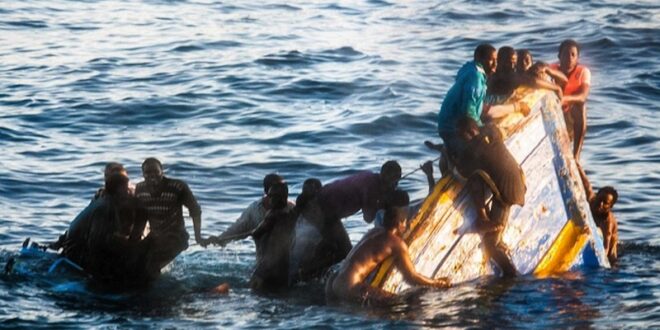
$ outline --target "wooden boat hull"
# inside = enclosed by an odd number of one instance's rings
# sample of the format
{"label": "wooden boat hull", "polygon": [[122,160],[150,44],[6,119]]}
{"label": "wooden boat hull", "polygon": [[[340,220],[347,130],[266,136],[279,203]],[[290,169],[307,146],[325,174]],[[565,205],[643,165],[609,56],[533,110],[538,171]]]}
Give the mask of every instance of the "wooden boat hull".
{"label": "wooden boat hull", "polygon": [[[524,171],[527,187],[524,207],[512,206],[508,223],[503,233],[503,241],[509,248],[510,255],[518,273],[544,277],[563,272],[579,266],[610,267],[603,249],[602,237],[593,220],[572,151],[572,145],[567,134],[560,103],[554,94],[541,90],[519,89],[514,96],[518,102],[526,102],[532,110],[526,118],[518,113],[510,115],[498,124],[504,134],[507,147]],[[464,186],[464,179],[449,174],[441,179],[424,202],[404,235],[415,267],[420,273],[433,278],[448,277],[454,284],[497,273],[497,269],[485,256],[480,246],[481,240],[479,235],[469,230],[476,216],[475,210]],[[370,279],[371,285],[395,293],[401,292],[409,287],[390,260],[385,260]]]}

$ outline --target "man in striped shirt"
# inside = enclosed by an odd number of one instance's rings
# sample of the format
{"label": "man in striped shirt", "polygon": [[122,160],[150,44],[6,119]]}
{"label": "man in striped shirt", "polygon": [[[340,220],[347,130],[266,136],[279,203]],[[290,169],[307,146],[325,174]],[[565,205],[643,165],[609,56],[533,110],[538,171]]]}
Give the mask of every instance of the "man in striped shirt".
{"label": "man in striped shirt", "polygon": [[205,246],[206,242],[201,236],[201,209],[188,185],[182,181],[164,176],[162,165],[157,158],[147,158],[142,165],[144,181],[137,184],[135,190],[136,197],[140,200],[147,211],[147,215],[150,227],[150,232],[145,240],[149,246],[149,251],[146,261],[148,270],[156,272],[173,260],[177,255],[188,247],[189,235],[186,230],[183,217],[182,205],[187,208],[193,221],[195,240],[198,244]]}

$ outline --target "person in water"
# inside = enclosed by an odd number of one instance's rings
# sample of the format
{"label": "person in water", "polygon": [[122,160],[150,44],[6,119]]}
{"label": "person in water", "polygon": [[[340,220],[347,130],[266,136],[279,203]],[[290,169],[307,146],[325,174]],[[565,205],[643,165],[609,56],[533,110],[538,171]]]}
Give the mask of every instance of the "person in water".
{"label": "person in water", "polygon": [[450,286],[448,278],[432,279],[418,273],[415,269],[409,255],[408,246],[401,236],[405,231],[407,224],[407,207],[387,207],[385,214],[383,227],[378,226],[371,229],[351,251],[345,260],[341,263],[340,268],[329,277],[326,283],[326,297],[330,302],[337,301],[343,301],[356,303],[364,305],[384,305],[392,302],[395,295],[378,288],[372,287],[367,281],[368,276],[387,258],[392,258],[396,267],[402,274],[405,280],[412,284],[440,288],[445,288]]}
{"label": "person in water", "polygon": [[408,219],[416,213],[421,206],[421,202],[416,205],[410,205],[410,198],[408,193],[404,190],[397,188],[390,196],[390,198],[384,202],[385,208],[378,211],[374,222],[374,226],[383,226],[385,210],[389,207],[401,207],[406,208],[407,212],[407,217]]}
{"label": "person in water", "polygon": [[250,287],[257,291],[278,291],[289,286],[289,251],[292,241],[296,218],[294,213],[288,206],[288,185],[284,182],[276,182],[269,189],[267,196],[270,207],[264,219],[251,234],[256,244],[256,266],[250,280]]}
{"label": "person in water", "polygon": [[130,193],[127,177],[120,173],[110,174],[106,182],[104,194],[99,199],[99,207],[93,212],[93,219],[90,224],[87,245],[87,252],[89,256],[89,261],[86,265],[86,270],[98,279],[122,283],[130,282],[135,283],[141,283],[155,278],[156,274],[148,274],[145,269],[146,245],[140,240],[147,220],[147,212],[138,199]]}
{"label": "person in water", "polygon": [[580,165],[578,165],[581,177],[589,203],[590,209],[596,223],[603,235],[603,244],[610,264],[615,264],[618,257],[618,227],[617,220],[612,210],[618,199],[618,192],[611,186],[606,186],[599,189],[595,194],[591,185]]}
{"label": "person in water", "polygon": [[[217,236],[210,236],[207,243],[224,246],[230,242],[244,239],[250,236],[252,232],[264,219],[267,213],[271,208],[267,194],[272,185],[284,182],[284,178],[278,174],[270,173],[264,177],[263,182],[264,195],[258,200],[253,202],[246,208],[235,222],[221,234]],[[287,209],[290,210],[294,207],[293,203],[287,201]]]}
{"label": "person in water", "polygon": [[[119,174],[129,178],[127,171],[121,163],[115,162],[111,162],[106,165],[104,171],[104,180],[107,181],[109,177],[114,174]],[[98,189],[93,198],[93,200],[103,197],[105,194],[106,187],[105,186]],[[130,186],[130,181],[127,186],[127,193],[133,196],[134,192],[134,187]]]}
{"label": "person in water", "polygon": [[379,173],[368,171],[362,171],[348,177],[324,185],[318,193],[318,202],[324,215],[324,225],[322,230],[323,242],[327,247],[328,258],[331,265],[343,260],[350,251],[352,246],[347,233],[341,222],[342,218],[348,217],[362,210],[364,220],[370,224],[375,218],[377,210],[384,207],[384,203],[394,191],[401,177],[401,167],[396,161],[390,160],[383,164]]}
{"label": "person in water", "polygon": [[[105,165],[104,171],[104,186],[98,189],[92,199],[90,204],[96,200],[103,197],[107,188],[106,186],[109,179],[111,175],[118,174],[123,175],[128,180],[130,180],[128,174],[126,170],[122,164],[117,162],[110,162]],[[67,237],[68,230],[58,237],[58,240],[47,245],[48,248],[56,251],[62,248],[65,241]],[[129,182],[126,194],[133,195],[134,191],[133,187],[131,187]]]}
{"label": "person in water", "polygon": [[155,158],[146,158],[142,165],[144,181],[137,184],[135,194],[147,210],[147,215],[150,227],[150,232],[145,240],[149,246],[148,267],[150,272],[156,272],[173,260],[177,255],[188,248],[189,235],[185,228],[182,207],[186,206],[193,221],[195,241],[202,246],[206,246],[208,242],[201,237],[201,209],[191,190],[185,182],[164,176],[161,162]]}
{"label": "person in water", "polygon": [[294,210],[296,218],[295,233],[292,244],[290,254],[290,283],[309,280],[323,275],[333,263],[332,254],[328,252],[333,246],[324,241],[321,235],[324,225],[324,215],[318,202],[318,195],[323,186],[320,180],[315,178],[311,178],[304,181],[301,193],[297,198]]}
{"label": "person in water", "polygon": [[567,80],[557,79],[557,83],[563,88],[563,97],[562,102],[564,113],[564,117],[569,136],[573,142],[573,153],[576,160],[579,160],[580,155],[587,127],[586,120],[586,102],[590,91],[591,79],[591,73],[589,69],[579,63],[580,47],[576,40],[568,39],[562,42],[559,47],[558,54],[559,62],[551,65],[551,68],[561,71]]}
{"label": "person in water", "polygon": [[74,220],[70,225],[62,245],[62,255],[81,267],[95,278],[104,281],[138,281],[144,273],[141,263],[143,254],[134,249],[139,243],[146,220],[146,211],[140,205],[136,198],[128,193],[128,178],[119,172],[106,176],[104,194],[90,203]]}

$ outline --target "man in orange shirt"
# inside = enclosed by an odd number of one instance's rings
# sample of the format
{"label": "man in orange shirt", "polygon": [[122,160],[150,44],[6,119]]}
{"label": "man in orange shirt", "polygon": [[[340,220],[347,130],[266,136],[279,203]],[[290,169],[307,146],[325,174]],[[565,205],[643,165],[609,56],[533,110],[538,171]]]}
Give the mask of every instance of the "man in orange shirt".
{"label": "man in orange shirt", "polygon": [[563,89],[563,94],[562,103],[564,112],[564,116],[569,136],[573,141],[573,153],[576,160],[579,160],[580,155],[586,131],[586,101],[589,94],[591,82],[591,74],[588,68],[578,63],[580,52],[580,46],[575,40],[567,39],[560,44],[558,53],[559,63],[555,63],[551,67],[558,70],[564,74],[566,78],[560,76],[554,77],[556,81]]}

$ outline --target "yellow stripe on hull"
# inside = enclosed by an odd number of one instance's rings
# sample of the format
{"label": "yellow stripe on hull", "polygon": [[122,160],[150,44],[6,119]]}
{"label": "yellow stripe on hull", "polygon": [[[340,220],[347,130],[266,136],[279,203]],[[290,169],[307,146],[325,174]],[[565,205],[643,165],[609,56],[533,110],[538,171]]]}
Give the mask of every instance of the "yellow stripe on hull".
{"label": "yellow stripe on hull", "polygon": [[553,244],[539,263],[534,271],[534,275],[538,277],[547,277],[556,274],[568,271],[575,261],[579,253],[582,251],[588,240],[588,231],[585,227],[576,225],[574,222],[569,220],[560,233]]}

